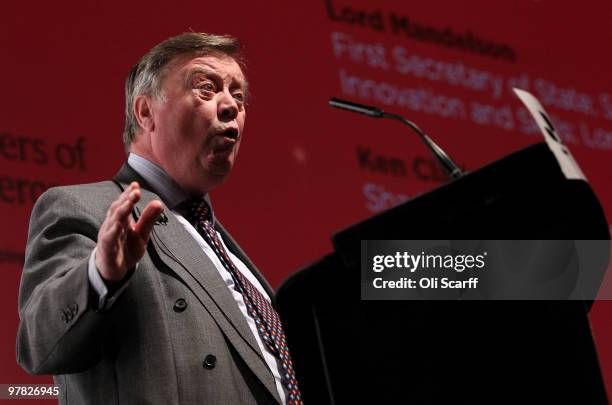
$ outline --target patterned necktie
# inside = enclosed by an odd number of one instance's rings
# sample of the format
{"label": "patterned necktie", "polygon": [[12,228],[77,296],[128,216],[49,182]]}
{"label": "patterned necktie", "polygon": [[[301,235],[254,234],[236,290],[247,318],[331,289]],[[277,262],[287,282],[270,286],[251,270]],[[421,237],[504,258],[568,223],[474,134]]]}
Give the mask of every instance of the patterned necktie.
{"label": "patterned necktie", "polygon": [[224,267],[230,274],[234,282],[234,289],[242,295],[249,316],[254,319],[259,334],[265,346],[274,356],[280,360],[282,368],[281,373],[281,381],[287,392],[287,405],[303,405],[300,392],[280,319],[277,313],[271,305],[257,289],[236,267],[229,257],[212,225],[210,209],[206,201],[199,199],[191,199],[181,204],[189,215],[188,220],[196,224],[196,228],[213,250]]}

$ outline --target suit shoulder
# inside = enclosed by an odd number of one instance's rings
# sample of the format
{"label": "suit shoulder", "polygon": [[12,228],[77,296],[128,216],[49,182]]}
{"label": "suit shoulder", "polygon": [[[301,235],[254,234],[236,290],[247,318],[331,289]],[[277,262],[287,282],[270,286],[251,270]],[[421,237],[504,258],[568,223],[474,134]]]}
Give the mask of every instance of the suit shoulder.
{"label": "suit shoulder", "polygon": [[108,199],[113,200],[119,195],[120,191],[116,184],[111,181],[103,181],[101,182],[52,187],[47,190],[38,198],[37,203],[41,200],[46,201],[46,200],[69,199],[79,200],[85,202],[91,200],[104,200]]}
{"label": "suit shoulder", "polygon": [[32,213],[34,217],[39,213],[55,209],[60,209],[66,213],[90,212],[95,216],[105,215],[106,211],[112,202],[117,198],[120,193],[119,188],[111,181],[105,181],[101,182],[66,186],[53,187],[48,189],[37,199]]}

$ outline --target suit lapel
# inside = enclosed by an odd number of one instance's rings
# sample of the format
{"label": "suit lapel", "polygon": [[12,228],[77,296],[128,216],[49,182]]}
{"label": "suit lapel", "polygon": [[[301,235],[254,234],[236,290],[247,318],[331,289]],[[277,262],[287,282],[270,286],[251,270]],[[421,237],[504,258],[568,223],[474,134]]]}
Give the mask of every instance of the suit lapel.
{"label": "suit lapel", "polygon": [[[167,222],[163,224],[156,224],[152,233],[148,249],[153,261],[158,260],[175,273],[196,296],[216,322],[228,340],[243,358],[248,366],[280,403],[274,379],[265,361],[253,334],[227,286],[212,262],[173,214],[166,209]],[[115,180],[128,185],[132,181],[138,181],[142,188],[141,200],[136,207],[138,215],[150,201],[160,198],[152,192],[150,185],[128,165],[124,164],[119,173],[115,176]],[[232,239],[232,248],[240,252],[246,258]],[[230,237],[224,231],[224,237]],[[251,264],[247,257],[246,263]],[[269,288],[267,284],[261,283]]]}

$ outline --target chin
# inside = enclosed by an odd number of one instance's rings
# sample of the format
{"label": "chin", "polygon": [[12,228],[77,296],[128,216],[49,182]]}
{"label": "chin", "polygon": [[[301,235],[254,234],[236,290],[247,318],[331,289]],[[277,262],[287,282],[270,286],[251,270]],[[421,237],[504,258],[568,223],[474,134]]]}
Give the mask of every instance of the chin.
{"label": "chin", "polygon": [[207,172],[213,177],[227,177],[232,170],[233,166],[233,161],[227,157],[219,157],[211,159],[209,163]]}
{"label": "chin", "polygon": [[232,165],[226,165],[220,166],[210,167],[206,173],[206,177],[207,183],[215,187],[222,184],[228,178],[231,171]]}
{"label": "chin", "polygon": [[223,171],[221,172],[211,172],[209,176],[212,184],[213,182],[214,186],[216,186],[220,185],[226,181],[229,176],[230,172],[228,171]]}

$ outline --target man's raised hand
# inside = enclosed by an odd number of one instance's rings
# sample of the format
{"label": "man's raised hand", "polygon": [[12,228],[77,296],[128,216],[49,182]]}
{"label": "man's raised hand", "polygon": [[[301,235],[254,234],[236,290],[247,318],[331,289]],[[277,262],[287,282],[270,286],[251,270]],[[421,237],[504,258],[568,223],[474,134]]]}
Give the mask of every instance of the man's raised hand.
{"label": "man's raised hand", "polygon": [[135,224],[131,214],[135,204],[140,200],[140,185],[136,182],[132,182],[126,189],[111,205],[107,212],[106,217],[99,231],[96,252],[95,262],[98,272],[105,281],[116,282],[122,281],[129,269],[135,266],[144,254],[154,223],[163,211],[162,201],[155,200],[149,203]]}

